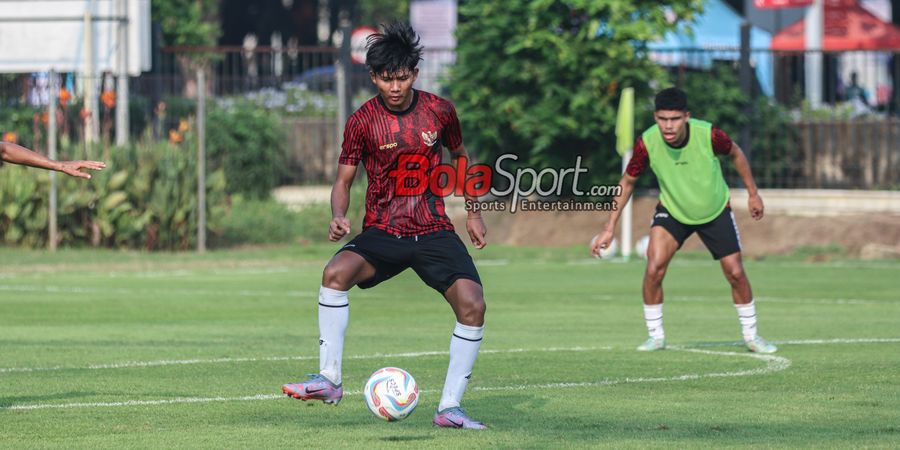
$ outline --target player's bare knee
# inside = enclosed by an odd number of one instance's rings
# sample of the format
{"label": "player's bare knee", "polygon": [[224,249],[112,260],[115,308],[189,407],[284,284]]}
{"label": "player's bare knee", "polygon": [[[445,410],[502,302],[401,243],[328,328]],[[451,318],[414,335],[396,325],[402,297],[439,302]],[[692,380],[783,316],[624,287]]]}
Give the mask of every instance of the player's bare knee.
{"label": "player's bare knee", "polygon": [[651,282],[655,284],[661,284],[665,276],[667,268],[665,266],[656,264],[650,263],[647,267],[645,275],[646,279]]}
{"label": "player's bare knee", "polygon": [[347,290],[352,286],[349,286],[350,278],[346,271],[337,264],[328,264],[325,268],[323,272],[322,285],[328,288],[338,290]]}
{"label": "player's bare knee", "polygon": [[745,284],[747,281],[746,273],[744,271],[742,267],[738,266],[739,267],[730,268],[725,271],[725,275],[730,284],[734,286],[739,285]]}
{"label": "player's bare knee", "polygon": [[479,297],[473,304],[473,313],[479,324],[483,324],[486,311],[486,304],[483,298]]}
{"label": "player's bare knee", "polygon": [[486,305],[482,297],[473,297],[459,302],[458,315],[458,321],[464,325],[473,326],[483,326],[486,309]]}

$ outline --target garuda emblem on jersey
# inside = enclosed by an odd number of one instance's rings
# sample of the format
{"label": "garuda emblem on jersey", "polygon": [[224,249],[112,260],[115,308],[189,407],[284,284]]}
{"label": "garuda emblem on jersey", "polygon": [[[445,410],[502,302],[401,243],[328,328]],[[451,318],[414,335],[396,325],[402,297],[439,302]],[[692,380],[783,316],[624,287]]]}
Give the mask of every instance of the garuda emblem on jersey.
{"label": "garuda emblem on jersey", "polygon": [[438,137],[438,133],[434,131],[425,131],[421,133],[421,135],[424,143],[428,146],[433,146],[436,142]]}

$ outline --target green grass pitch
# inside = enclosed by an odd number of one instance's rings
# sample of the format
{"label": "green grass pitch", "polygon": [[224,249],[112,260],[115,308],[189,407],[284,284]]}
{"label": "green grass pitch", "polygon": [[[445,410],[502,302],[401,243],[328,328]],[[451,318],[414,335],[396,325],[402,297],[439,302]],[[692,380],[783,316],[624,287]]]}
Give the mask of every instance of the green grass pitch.
{"label": "green grass pitch", "polygon": [[[781,346],[772,357],[748,354],[739,344],[739,328],[728,287],[717,264],[704,255],[678,255],[667,276],[665,322],[670,350],[648,354],[633,351],[645,337],[640,297],[643,262],[600,262],[585,258],[586,249],[489,248],[473,252],[485,285],[488,308],[485,340],[463,406],[492,429],[484,432],[437,429],[431,425],[447,364],[446,353],[454,320],[444,300],[409,272],[368,291],[353,289],[344,365],[345,398],[338,407],[296,401],[279,394],[282,383],[298,380],[318,367],[316,295],[323,266],[336,246],[314,246],[187,254],[156,254],[69,250],[54,254],[0,248],[0,447],[9,448],[692,448],[748,447],[769,448],[900,448],[900,261],[808,263],[786,257],[746,262],[758,303],[760,334]],[[389,364],[412,372],[423,392],[418,408],[407,420],[390,424],[376,419],[365,407],[360,390],[371,372]]]}

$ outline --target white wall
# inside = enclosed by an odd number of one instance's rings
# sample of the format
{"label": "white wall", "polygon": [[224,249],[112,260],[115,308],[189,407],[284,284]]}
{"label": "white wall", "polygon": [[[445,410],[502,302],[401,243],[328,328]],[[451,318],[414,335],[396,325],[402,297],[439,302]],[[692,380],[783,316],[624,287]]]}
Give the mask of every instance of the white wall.
{"label": "white wall", "polygon": [[[30,0],[26,1],[0,1],[0,73],[19,73],[44,72],[53,69],[59,72],[84,72],[86,67],[84,13],[90,11],[96,18],[122,16],[116,9],[118,2],[114,0],[52,0]],[[151,68],[150,31],[150,0],[126,0],[129,20],[128,53],[128,73],[134,77]],[[94,72],[117,71],[117,22],[109,20],[94,20],[93,25]]]}

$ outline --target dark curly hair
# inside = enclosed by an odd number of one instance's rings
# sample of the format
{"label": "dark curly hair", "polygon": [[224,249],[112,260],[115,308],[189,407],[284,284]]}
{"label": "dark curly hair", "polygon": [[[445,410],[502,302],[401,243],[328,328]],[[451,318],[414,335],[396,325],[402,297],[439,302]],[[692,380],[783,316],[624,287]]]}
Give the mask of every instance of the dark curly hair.
{"label": "dark curly hair", "polygon": [[678,111],[688,111],[688,101],[687,94],[681,89],[675,87],[671,87],[658,92],[655,98],[655,111],[665,110]]}
{"label": "dark curly hair", "polygon": [[382,24],[383,32],[370,35],[367,40],[366,64],[372,72],[376,74],[397,72],[403,70],[414,70],[420,60],[423,48],[419,43],[420,39],[411,26],[403,22],[395,21],[386,25]]}

